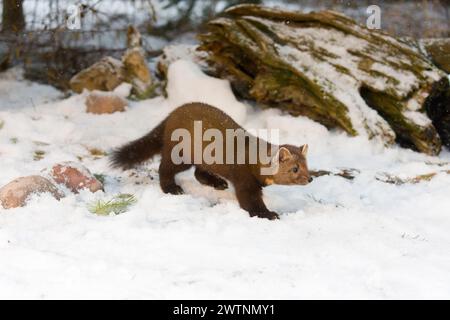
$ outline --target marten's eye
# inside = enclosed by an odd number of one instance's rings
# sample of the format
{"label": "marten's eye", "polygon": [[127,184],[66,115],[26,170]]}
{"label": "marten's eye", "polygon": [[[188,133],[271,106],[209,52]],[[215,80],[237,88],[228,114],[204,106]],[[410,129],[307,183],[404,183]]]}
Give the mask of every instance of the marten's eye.
{"label": "marten's eye", "polygon": [[293,167],[291,170],[292,172],[297,173],[298,171],[298,167]]}

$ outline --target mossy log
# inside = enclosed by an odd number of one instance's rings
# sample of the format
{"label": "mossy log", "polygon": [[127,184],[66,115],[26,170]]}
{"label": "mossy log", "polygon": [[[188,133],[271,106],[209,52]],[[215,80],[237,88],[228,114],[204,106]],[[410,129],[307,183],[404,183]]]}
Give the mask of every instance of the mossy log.
{"label": "mossy log", "polygon": [[415,48],[400,40],[378,31],[367,29],[345,16],[331,11],[304,13],[285,11],[254,5],[239,5],[226,10],[224,15],[208,22],[208,31],[199,35],[200,43],[199,50],[207,52],[207,60],[210,72],[219,77],[229,79],[236,93],[247,99],[252,99],[269,106],[284,109],[295,115],[305,115],[331,128],[341,128],[351,135],[364,135],[370,138],[380,138],[388,145],[395,141],[424,153],[435,155],[441,151],[441,140],[433,124],[427,116],[424,103],[432,88],[432,84],[446,76]]}
{"label": "mossy log", "polygon": [[423,40],[419,42],[419,46],[425,51],[424,53],[431,59],[436,66],[448,73],[450,73],[450,38],[440,38],[436,39],[431,39]]}

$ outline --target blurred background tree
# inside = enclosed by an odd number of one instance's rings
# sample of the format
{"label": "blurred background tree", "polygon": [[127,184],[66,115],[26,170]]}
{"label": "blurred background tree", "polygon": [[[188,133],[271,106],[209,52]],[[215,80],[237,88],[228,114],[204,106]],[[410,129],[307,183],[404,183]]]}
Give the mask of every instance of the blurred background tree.
{"label": "blurred background tree", "polygon": [[2,17],[2,32],[18,32],[22,31],[25,27],[25,18],[23,8],[23,0],[3,0]]}

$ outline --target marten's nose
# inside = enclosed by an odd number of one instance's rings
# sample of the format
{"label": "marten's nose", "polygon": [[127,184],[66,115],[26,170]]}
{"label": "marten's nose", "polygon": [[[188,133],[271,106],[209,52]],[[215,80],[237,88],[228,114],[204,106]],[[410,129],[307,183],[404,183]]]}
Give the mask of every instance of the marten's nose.
{"label": "marten's nose", "polygon": [[310,183],[314,180],[313,179],[311,176],[308,180],[309,184]]}

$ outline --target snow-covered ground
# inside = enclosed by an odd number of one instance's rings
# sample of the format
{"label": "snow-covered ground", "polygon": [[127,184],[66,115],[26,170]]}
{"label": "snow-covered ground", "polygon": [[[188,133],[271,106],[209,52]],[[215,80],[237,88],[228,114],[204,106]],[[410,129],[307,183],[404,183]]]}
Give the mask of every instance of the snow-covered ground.
{"label": "snow-covered ground", "polygon": [[[277,110],[263,110],[235,101],[226,83],[209,79],[181,64],[185,71],[171,70],[168,99],[159,98],[131,103],[129,111],[109,115],[85,114],[84,95],[66,98],[50,87],[20,80],[16,69],[0,75],[0,122],[5,121],[0,133],[0,187],[18,176],[36,174],[58,162],[67,161],[81,162],[93,172],[106,175],[105,192],[70,194],[58,202],[48,195],[34,196],[25,208],[0,210],[0,298],[155,298],[164,299],[287,298],[450,298],[450,175],[440,174],[430,181],[399,186],[384,183],[375,179],[376,174],[385,172],[407,178],[415,175],[450,169],[450,153],[444,150],[439,157],[430,157],[397,147],[387,148],[375,141],[368,142],[362,137],[352,138],[341,132],[331,132],[307,118],[289,116]],[[180,102],[196,98],[227,108],[248,128],[280,128],[281,143],[310,144],[309,165],[311,169],[357,168],[362,172],[353,181],[331,176],[318,177],[309,186],[270,186],[263,191],[267,207],[282,214],[279,222],[250,218],[238,205],[232,190],[218,191],[198,184],[191,171],[179,175],[178,180],[187,193],[181,196],[166,195],[160,190],[157,172],[159,158],[136,170],[125,172],[110,169],[106,157],[94,157],[88,150],[94,148],[106,151],[146,133]],[[118,193],[133,193],[139,201],[127,212],[116,216],[96,216],[88,211],[87,205],[97,199],[107,199]],[[37,150],[45,152],[43,159],[36,161],[33,156]]]}

